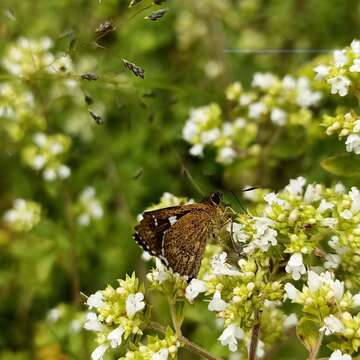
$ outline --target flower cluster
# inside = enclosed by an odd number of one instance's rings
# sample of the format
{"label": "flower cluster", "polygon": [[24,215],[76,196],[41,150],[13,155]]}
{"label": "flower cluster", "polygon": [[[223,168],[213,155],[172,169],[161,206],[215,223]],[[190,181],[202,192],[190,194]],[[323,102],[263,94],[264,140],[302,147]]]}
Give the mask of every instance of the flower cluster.
{"label": "flower cluster", "polygon": [[323,119],[324,123],[327,128],[326,130],[326,134],[329,135],[337,134],[340,139],[347,137],[345,143],[347,152],[353,152],[358,155],[360,152],[360,117],[353,112],[349,112],[345,114],[339,114],[335,116],[325,115]]}
{"label": "flower cluster", "polygon": [[31,92],[18,85],[8,82],[0,84],[0,117],[2,120],[2,125],[13,141],[20,141],[28,131],[35,129],[43,129],[45,126],[45,119],[36,113],[34,96]]}
{"label": "flower cluster", "polygon": [[2,61],[4,67],[9,73],[19,77],[28,78],[40,71],[44,71],[48,73],[53,73],[59,71],[64,71],[69,70],[72,66],[70,58],[66,56],[55,56],[49,51],[53,46],[53,41],[47,37],[37,40],[20,37],[16,44],[9,47]]}
{"label": "flower cluster", "polygon": [[95,188],[91,187],[86,187],[81,193],[79,197],[78,204],[78,210],[77,208],[78,215],[77,220],[79,225],[84,227],[90,225],[91,221],[95,221],[103,217],[103,208],[100,202],[97,200]]}
{"label": "flower cluster", "polygon": [[97,292],[89,297],[86,303],[89,308],[84,326],[85,329],[93,331],[97,334],[97,341],[99,345],[93,352],[91,356],[92,360],[100,360],[109,348],[116,348],[120,346],[123,340],[135,335],[141,335],[145,317],[145,313],[144,290],[136,277],[133,274],[131,277],[127,276],[125,280],[119,280],[119,285],[116,289],[109,285],[103,290]]}
{"label": "flower cluster", "polygon": [[326,64],[320,64],[313,69],[316,73],[316,79],[324,81],[331,87],[331,94],[337,94],[342,97],[347,95],[350,92],[357,94],[359,90],[360,56],[360,40],[353,40],[350,46],[343,49],[334,51],[332,59]]}
{"label": "flower cluster", "polygon": [[320,92],[313,89],[309,78],[305,77],[296,78],[288,75],[281,79],[270,73],[256,73],[253,78],[251,90],[245,91],[240,81],[233,83],[226,90],[226,97],[231,103],[232,110],[229,117],[230,121],[222,121],[222,112],[219,106],[215,103],[192,110],[183,130],[183,138],[192,145],[189,153],[194,156],[202,156],[205,146],[215,147],[216,151],[216,161],[223,164],[231,164],[235,159],[250,155],[255,156],[259,153],[262,144],[258,141],[262,132],[269,132],[269,123],[276,127],[285,127],[298,126],[307,127],[314,117],[313,108],[317,106],[322,96]]}
{"label": "flower cluster", "polygon": [[61,134],[47,135],[44,133],[36,133],[33,137],[33,144],[29,145],[23,149],[23,156],[24,162],[35,170],[42,171],[43,177],[46,181],[51,182],[57,179],[65,179],[69,177],[71,173],[71,171],[69,167],[62,163],[63,159],[70,147],[71,142],[69,137]]}
{"label": "flower cluster", "polygon": [[5,212],[3,219],[13,231],[20,232],[25,232],[29,231],[33,228],[40,222],[41,218],[41,209],[40,205],[34,202],[21,199],[16,199],[13,204],[13,208]]}

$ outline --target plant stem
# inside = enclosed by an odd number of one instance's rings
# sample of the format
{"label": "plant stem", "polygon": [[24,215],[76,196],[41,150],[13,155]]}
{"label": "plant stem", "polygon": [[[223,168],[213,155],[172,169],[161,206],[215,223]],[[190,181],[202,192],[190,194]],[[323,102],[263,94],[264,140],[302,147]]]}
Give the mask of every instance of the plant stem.
{"label": "plant stem", "polygon": [[181,329],[181,325],[178,320],[177,316],[176,307],[176,301],[173,300],[169,298],[168,300],[169,304],[172,321],[177,337],[182,335]]}
{"label": "plant stem", "polygon": [[259,311],[256,311],[255,314],[255,322],[252,329],[251,339],[248,357],[249,360],[255,360],[256,358],[256,353],[259,336],[260,330],[260,324]]}
{"label": "plant stem", "polygon": [[315,348],[310,352],[309,356],[309,360],[316,360],[317,356],[318,353],[321,346],[324,334],[324,331],[321,331],[317,342]]}
{"label": "plant stem", "polygon": [[[221,358],[215,357],[199,346],[195,344],[188,339],[182,335],[177,335],[178,340],[189,350],[195,354],[209,360],[222,360]],[[166,331],[164,327],[160,324],[156,322],[151,321],[148,326],[148,328],[159,332],[163,334],[165,334]]]}

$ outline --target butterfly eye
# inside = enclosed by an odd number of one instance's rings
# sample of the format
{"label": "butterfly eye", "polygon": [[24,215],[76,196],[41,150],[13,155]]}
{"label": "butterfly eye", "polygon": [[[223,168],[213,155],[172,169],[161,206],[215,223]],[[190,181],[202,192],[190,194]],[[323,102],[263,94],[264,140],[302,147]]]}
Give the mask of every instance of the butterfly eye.
{"label": "butterfly eye", "polygon": [[217,205],[219,205],[221,201],[222,197],[222,193],[218,192],[213,192],[215,193],[212,193],[210,197],[211,201]]}

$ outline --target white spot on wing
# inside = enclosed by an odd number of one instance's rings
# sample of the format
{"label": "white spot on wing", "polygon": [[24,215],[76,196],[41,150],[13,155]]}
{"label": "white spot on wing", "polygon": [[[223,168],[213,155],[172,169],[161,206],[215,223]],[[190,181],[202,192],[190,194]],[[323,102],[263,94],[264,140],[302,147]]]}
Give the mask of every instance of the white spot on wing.
{"label": "white spot on wing", "polygon": [[177,217],[176,216],[172,216],[168,218],[169,221],[171,226],[175,224],[177,221]]}

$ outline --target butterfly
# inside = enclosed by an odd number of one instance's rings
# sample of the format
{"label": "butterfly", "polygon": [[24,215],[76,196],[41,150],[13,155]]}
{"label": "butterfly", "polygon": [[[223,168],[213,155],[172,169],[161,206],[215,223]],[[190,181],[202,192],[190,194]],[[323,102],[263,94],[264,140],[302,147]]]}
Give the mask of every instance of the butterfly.
{"label": "butterfly", "polygon": [[198,274],[207,241],[212,238],[216,238],[226,221],[225,207],[221,205],[222,195],[220,192],[214,192],[197,203],[175,206],[144,212],[143,217],[139,224],[135,228],[134,239],[144,250],[157,257],[168,267],[174,272],[192,279]]}

